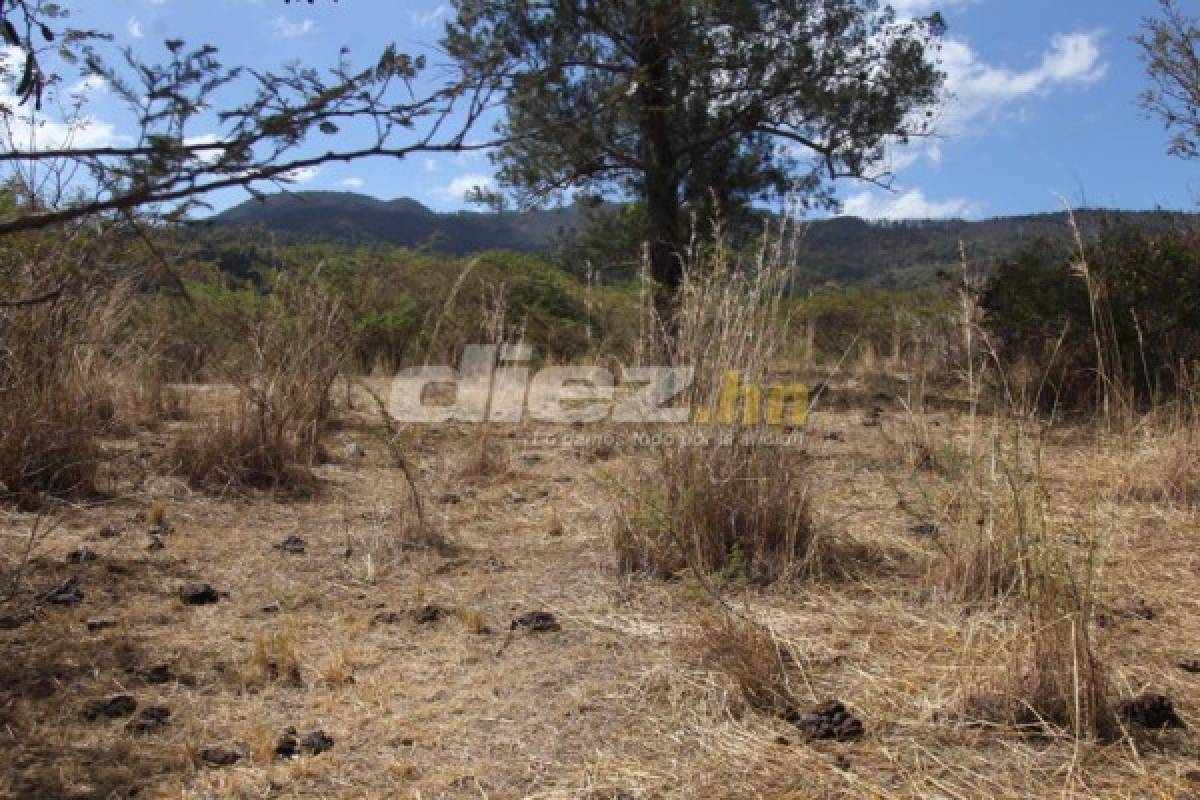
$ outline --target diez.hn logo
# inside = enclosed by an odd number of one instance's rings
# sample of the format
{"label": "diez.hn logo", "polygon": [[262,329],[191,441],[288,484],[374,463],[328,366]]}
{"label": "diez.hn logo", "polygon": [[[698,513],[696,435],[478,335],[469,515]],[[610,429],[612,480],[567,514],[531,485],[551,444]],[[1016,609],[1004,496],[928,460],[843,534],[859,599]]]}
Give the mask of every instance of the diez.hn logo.
{"label": "diez.hn logo", "polygon": [[682,402],[694,385],[694,367],[640,367],[623,369],[619,381],[611,370],[597,366],[550,366],[535,371],[528,366],[533,354],[527,345],[472,345],[465,348],[458,370],[448,366],[424,366],[402,370],[393,381],[388,412],[398,421],[421,424],[458,423],[518,423],[527,419],[539,422],[573,424],[605,422],[651,424],[696,424],[802,426],[807,418],[808,390],[802,383],[764,386],[743,382],[740,371],[728,370],[721,378],[715,401],[695,409]]}

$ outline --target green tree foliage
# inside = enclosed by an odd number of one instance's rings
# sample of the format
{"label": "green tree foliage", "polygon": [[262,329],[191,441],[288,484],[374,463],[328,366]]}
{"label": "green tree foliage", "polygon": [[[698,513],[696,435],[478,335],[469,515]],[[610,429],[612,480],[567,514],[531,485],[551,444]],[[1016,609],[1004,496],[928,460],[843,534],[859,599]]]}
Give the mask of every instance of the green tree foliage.
{"label": "green tree foliage", "polygon": [[1200,362],[1200,229],[1182,223],[1173,230],[1155,231],[1127,226],[1113,226],[1085,245],[1083,253],[1095,291],[1096,322],[1093,326],[1092,300],[1080,269],[1079,255],[1070,245],[1051,242],[1035,245],[1003,263],[994,273],[982,297],[986,326],[1004,365],[1025,365],[1034,385],[1046,384],[1040,400],[1043,408],[1081,409],[1090,407],[1098,399],[1095,327],[1104,350],[1106,376],[1141,405],[1168,396],[1194,379]]}
{"label": "green tree foliage", "polygon": [[594,353],[622,357],[634,352],[638,296],[635,290],[616,287],[587,287],[570,274],[534,256],[494,251],[467,258],[453,258],[389,246],[366,247],[332,243],[264,245],[221,230],[194,243],[195,260],[186,269],[187,300],[147,294],[138,325],[161,335],[171,374],[182,379],[220,379],[225,362],[244,344],[244,331],[257,318],[283,275],[313,271],[316,284],[337,301],[347,325],[352,369],[391,372],[400,367],[424,363],[455,364],[468,343],[523,341],[532,345],[538,358],[570,362]]}
{"label": "green tree foliage", "polygon": [[1144,93],[1141,99],[1143,108],[1149,113],[1162,119],[1168,130],[1174,133],[1170,146],[1172,154],[1188,159],[1200,158],[1200,19],[1185,14],[1177,0],[1159,0],[1161,17],[1147,18],[1143,24],[1143,33],[1134,39],[1142,51],[1142,57],[1155,86]]}
{"label": "green tree foliage", "polygon": [[504,94],[507,116],[498,129],[505,143],[496,156],[501,184],[525,204],[541,203],[571,189],[637,198],[642,202],[653,276],[663,289],[659,301],[668,300],[681,275],[680,254],[688,233],[687,212],[704,222],[716,211],[733,220],[750,202],[796,193],[815,203],[831,204],[830,182],[841,176],[886,181],[881,165],[885,147],[929,132],[929,122],[943,78],[930,56],[945,28],[940,15],[903,21],[871,0],[456,0],[457,18],[448,25],[444,45],[470,79]]}

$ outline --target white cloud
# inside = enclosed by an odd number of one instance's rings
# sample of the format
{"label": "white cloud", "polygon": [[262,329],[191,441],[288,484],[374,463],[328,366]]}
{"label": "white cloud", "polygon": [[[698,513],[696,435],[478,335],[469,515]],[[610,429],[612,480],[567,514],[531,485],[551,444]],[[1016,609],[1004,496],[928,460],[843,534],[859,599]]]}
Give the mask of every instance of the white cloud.
{"label": "white cloud", "polygon": [[298,22],[293,21],[283,16],[279,16],[273,20],[272,25],[276,36],[283,38],[297,38],[306,35],[314,30],[316,26],[312,19],[305,19]]}
{"label": "white cloud", "polygon": [[[950,38],[943,42],[939,63],[946,74],[945,100],[937,120],[936,131],[940,136],[953,138],[968,135],[999,119],[1018,120],[1025,118],[1025,111],[1014,106],[1029,98],[1045,96],[1054,90],[1072,86],[1087,86],[1102,80],[1109,70],[1100,46],[1101,31],[1056,34],[1036,65],[1022,71],[984,63],[967,42]],[[935,139],[926,139],[890,149],[888,157],[893,170],[904,169],[923,157],[935,164],[942,163],[942,143]],[[912,5],[919,5],[926,0],[912,0]]]}
{"label": "white cloud", "polygon": [[436,8],[429,12],[425,13],[414,11],[409,11],[409,17],[413,24],[422,27],[427,27],[435,23],[449,11],[449,7],[445,4],[440,4]]}
{"label": "white cloud", "polygon": [[[18,47],[0,47],[0,107],[10,111],[0,116],[0,151],[60,149],[65,147],[88,148],[111,146],[119,140],[115,126],[89,114],[79,113],[71,122],[35,110],[32,103],[22,105],[15,92],[17,78],[23,70],[24,54]],[[100,85],[91,79],[85,79],[68,90],[85,100],[87,91],[100,91]]]}
{"label": "white cloud", "polygon": [[68,87],[68,94],[74,97],[78,97],[84,99],[93,94],[106,93],[109,88],[109,83],[105,78],[99,75],[89,75]]}
{"label": "white cloud", "polygon": [[126,25],[127,31],[132,38],[143,38],[144,34],[139,20],[135,17],[130,17]]}
{"label": "white cloud", "polygon": [[[207,165],[213,164],[220,159],[224,148],[214,146],[210,148],[201,148],[195,152],[195,159],[201,163]],[[210,144],[214,144],[220,140],[216,135],[211,133],[190,137],[186,137],[183,143],[187,146],[193,146]]]}
{"label": "white cloud", "polygon": [[356,177],[350,177],[341,181],[340,185],[349,189],[360,189],[365,185],[365,181],[363,179]]}
{"label": "white cloud", "polygon": [[444,198],[456,201],[463,201],[468,193],[475,188],[490,189],[495,186],[495,179],[491,176],[480,174],[465,174],[455,178],[447,185],[440,192]]}
{"label": "white cloud", "polygon": [[310,182],[317,178],[321,171],[319,167],[313,167],[309,166],[295,169],[281,175],[285,181],[298,184],[305,184]]}
{"label": "white cloud", "polygon": [[1103,60],[1099,44],[1100,32],[1057,34],[1051,40],[1050,49],[1044,53],[1039,64],[1031,69],[1016,71],[983,63],[966,42],[951,39],[944,42],[941,61],[947,75],[946,87],[952,98],[948,106],[946,122],[960,127],[972,119],[995,110],[999,105],[1044,92],[1055,86],[1070,84],[1088,85],[1101,80],[1107,73],[1108,65]]}
{"label": "white cloud", "polygon": [[874,191],[865,191],[850,197],[843,203],[842,215],[872,219],[926,219],[971,216],[978,213],[979,207],[971,201],[959,198],[939,202],[928,200],[919,188],[895,194],[890,194]]}

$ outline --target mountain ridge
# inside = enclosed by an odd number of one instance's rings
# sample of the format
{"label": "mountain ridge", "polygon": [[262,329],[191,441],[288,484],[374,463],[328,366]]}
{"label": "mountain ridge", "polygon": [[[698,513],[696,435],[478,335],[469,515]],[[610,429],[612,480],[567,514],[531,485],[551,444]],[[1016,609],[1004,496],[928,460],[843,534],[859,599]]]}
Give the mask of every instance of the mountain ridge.
{"label": "mountain ridge", "polygon": [[[213,227],[257,227],[303,241],[335,241],[358,245],[396,245],[456,256],[497,248],[549,256],[590,222],[589,208],[580,204],[545,210],[485,212],[437,212],[406,196],[384,200],[352,192],[310,191],[280,193],[245,202],[197,223]],[[901,286],[926,284],[936,272],[959,262],[959,241],[965,245],[970,261],[985,268],[1012,252],[1043,238],[1069,244],[1073,234],[1067,212],[1049,212],[971,220],[957,219],[874,221],[842,216],[804,222],[800,257],[813,278]],[[1112,222],[1157,227],[1180,224],[1200,225],[1200,215],[1191,212],[1084,209],[1073,214],[1085,236]]]}

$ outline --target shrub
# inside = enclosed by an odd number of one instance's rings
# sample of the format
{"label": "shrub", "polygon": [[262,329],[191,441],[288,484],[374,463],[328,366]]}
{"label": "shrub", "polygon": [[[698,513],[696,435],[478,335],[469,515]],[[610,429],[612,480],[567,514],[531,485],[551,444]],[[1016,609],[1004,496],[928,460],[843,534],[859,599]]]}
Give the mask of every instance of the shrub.
{"label": "shrub", "polygon": [[1176,227],[1155,231],[1128,226],[1110,226],[1081,247],[1043,241],[1001,264],[989,282],[982,299],[984,322],[1002,364],[1026,366],[1033,393],[1039,396],[1042,409],[1090,410],[1099,408],[1105,396],[1121,395],[1140,408],[1173,396],[1200,356],[1200,229],[1180,223]]}
{"label": "shrub", "polygon": [[646,491],[631,498],[613,537],[619,568],[624,572],[645,572],[665,577],[688,567],[700,574],[725,573],[727,577],[765,583],[817,572],[824,563],[824,542],[813,526],[804,458],[764,443],[764,434],[772,432],[759,408],[744,407],[740,422],[721,418],[721,384],[734,372],[744,385],[760,387],[775,382],[774,361],[780,351],[786,320],[780,308],[791,265],[791,240],[783,232],[774,240],[765,239],[755,261],[745,264],[720,243],[697,248],[686,271],[675,320],[651,326],[653,330],[675,332],[645,345],[645,351],[662,353],[669,363],[688,365],[695,370],[691,405],[715,424],[699,426],[690,421],[663,438],[657,454],[657,475]]}
{"label": "shrub", "polygon": [[340,306],[309,279],[292,280],[280,276],[268,300],[250,320],[244,320],[245,347],[228,369],[238,395],[232,407],[222,407],[213,419],[178,438],[171,458],[177,470],[199,488],[222,491],[228,489],[311,489],[313,482],[311,469],[321,458],[321,438],[332,412],[331,390],[346,356],[346,338]]}
{"label": "shrub", "polygon": [[[72,285],[45,302],[0,309],[0,494],[27,506],[38,506],[45,496],[88,495],[97,491],[99,456],[98,437],[153,415],[157,394],[146,395],[136,381],[139,376],[135,359],[136,343],[118,341],[130,292],[126,284],[90,288]],[[14,286],[17,296],[36,295],[38,283],[24,281]]]}
{"label": "shrub", "polygon": [[822,563],[822,539],[814,527],[803,467],[799,459],[790,465],[781,463],[781,454],[766,447],[736,444],[705,447],[666,448],[662,454],[661,485],[631,499],[613,540],[622,573],[645,573],[666,578],[688,567],[705,574],[723,574],[726,578],[765,583],[819,571]]}

